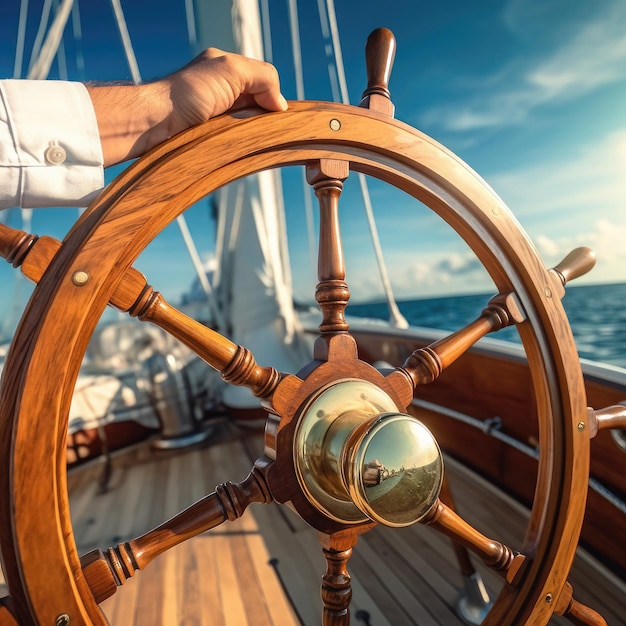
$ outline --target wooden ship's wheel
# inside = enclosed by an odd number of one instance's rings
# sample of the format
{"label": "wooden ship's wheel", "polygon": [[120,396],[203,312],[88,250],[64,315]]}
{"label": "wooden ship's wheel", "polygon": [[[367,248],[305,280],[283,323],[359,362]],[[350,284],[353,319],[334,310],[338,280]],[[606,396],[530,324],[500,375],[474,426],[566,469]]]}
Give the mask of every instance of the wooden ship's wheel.
{"label": "wooden ship's wheel", "polygon": [[[107,188],[71,230],[63,244],[2,227],[2,254],[38,283],[16,335],[6,365],[0,405],[0,542],[10,596],[0,603],[0,624],[106,624],[98,605],[139,569],[182,540],[240,516],[251,502],[288,504],[318,532],[328,566],[321,580],[324,624],[348,624],[351,592],[347,563],[358,536],[378,524],[397,526],[423,522],[448,535],[502,573],[505,583],[484,624],[545,624],[554,612],[583,618],[587,609],[574,601],[567,576],[576,549],[584,514],[589,464],[589,430],[603,421],[587,411],[582,375],[571,331],[560,301],[566,280],[587,270],[592,263],[589,252],[577,252],[558,267],[547,271],[529,240],[503,203],[466,164],[422,133],[393,119],[387,84],[395,44],[388,30],[374,32],[368,43],[369,84],[360,107],[297,101],[282,113],[246,112],[217,119],[178,135],[139,160]],[[65,473],[65,446],[70,399],[89,338],[108,303],[174,335],[220,372],[228,383],[248,386],[268,410],[264,452],[242,483],[225,483],[198,503],[144,536],[109,549],[79,556],[72,533]],[[258,365],[250,352],[175,310],[131,265],[150,241],[188,206],[227,183],[260,170],[303,163],[320,204],[319,284],[315,295],[323,314],[312,362],[295,375]],[[348,300],[338,216],[342,186],[350,171],[371,175],[414,196],[449,223],[468,244],[494,280],[498,292],[475,322],[425,349],[416,350],[399,369],[382,373],[360,360],[343,313]],[[540,434],[540,457],[536,493],[523,545],[518,553],[469,525],[439,498],[445,468],[436,440],[418,420],[404,413],[417,388],[432,381],[484,335],[516,323],[532,369]]]}

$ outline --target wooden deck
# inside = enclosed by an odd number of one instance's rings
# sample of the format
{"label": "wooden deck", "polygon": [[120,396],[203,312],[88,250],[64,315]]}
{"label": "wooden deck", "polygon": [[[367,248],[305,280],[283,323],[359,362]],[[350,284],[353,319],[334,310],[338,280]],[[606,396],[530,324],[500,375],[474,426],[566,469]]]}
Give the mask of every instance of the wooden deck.
{"label": "wooden deck", "polygon": [[[315,532],[284,506],[252,505],[243,518],[197,537],[160,557],[101,606],[113,626],[205,625],[262,626],[316,625],[321,623],[319,584],[325,565]],[[97,463],[72,473],[69,478],[75,535],[80,553],[118,543],[148,530],[214,489],[215,485],[225,480],[240,481],[262,450],[262,435],[222,425],[214,444],[181,453],[152,452],[147,445],[115,458],[107,492],[98,494],[98,479],[103,466]],[[449,541],[431,529],[418,525],[403,529],[378,528],[361,537],[349,564],[353,587],[352,624],[358,626],[461,625],[453,610],[461,579]],[[525,529],[525,511],[514,502],[448,459],[446,466],[459,512],[482,531],[516,548]],[[577,599],[601,611],[610,626],[625,626],[626,586],[582,553],[570,578]],[[499,577],[479,566],[491,594],[500,587]],[[570,624],[562,618],[553,618],[552,624]]]}

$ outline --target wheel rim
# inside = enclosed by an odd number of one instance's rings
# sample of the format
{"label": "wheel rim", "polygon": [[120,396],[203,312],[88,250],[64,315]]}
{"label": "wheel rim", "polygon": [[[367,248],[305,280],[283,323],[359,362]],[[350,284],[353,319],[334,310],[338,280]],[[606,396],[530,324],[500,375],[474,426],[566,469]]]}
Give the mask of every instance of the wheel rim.
{"label": "wheel rim", "polygon": [[[462,161],[414,129],[364,110],[320,103],[292,103],[288,112],[217,120],[178,136],[129,169],[106,190],[74,228],[37,288],[23,318],[6,364],[1,404],[5,458],[11,458],[11,470],[2,476],[2,488],[8,491],[14,513],[7,513],[13,536],[2,538],[12,595],[42,623],[52,623],[63,612],[97,624],[106,624],[83,579],[70,524],[64,465],[66,418],[82,355],[104,308],[124,272],[159,231],[193,202],[236,178],[264,169],[324,158],[350,160],[352,169],[380,178],[421,200],[448,222],[472,248],[490,274],[500,292],[516,292],[529,320],[518,329],[528,355],[537,395],[541,446],[537,491],[523,551],[534,556],[516,590],[504,588],[488,618],[488,624],[525,623],[531,615],[540,622],[549,619],[552,598],[557,598],[572,560],[582,524],[588,469],[588,445],[577,426],[586,416],[583,383],[574,343],[560,301],[552,296],[550,279],[539,257],[505,206]],[[75,271],[88,271],[89,283],[79,287],[71,281]],[[61,318],[66,330],[61,343],[55,330]],[[42,363],[57,376],[42,376]],[[49,575],[39,576],[43,561]],[[110,244],[114,235],[118,237],[113,250]]]}

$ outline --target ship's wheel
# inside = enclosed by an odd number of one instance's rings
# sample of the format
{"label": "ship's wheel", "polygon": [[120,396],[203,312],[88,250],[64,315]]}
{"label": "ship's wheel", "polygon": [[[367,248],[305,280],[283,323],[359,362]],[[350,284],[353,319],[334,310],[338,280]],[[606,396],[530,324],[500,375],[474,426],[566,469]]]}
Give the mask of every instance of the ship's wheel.
{"label": "ship's wheel", "polygon": [[[545,624],[555,609],[562,613],[574,606],[566,579],[574,555],[584,515],[589,459],[586,398],[576,348],[560,300],[565,280],[586,264],[577,257],[557,270],[547,270],[526,235],[503,203],[467,165],[431,139],[391,117],[387,85],[393,41],[388,31],[380,30],[371,39],[384,41],[383,51],[369,50],[370,83],[361,108],[325,103],[293,102],[285,113],[250,112],[222,117],[180,134],[141,159],[111,184],[76,224],[60,248],[51,241],[20,236],[2,244],[6,254],[30,276],[40,280],[15,337],[6,365],[1,398],[1,550],[11,596],[0,607],[7,624],[106,624],[98,603],[113,593],[127,577],[179,541],[243,514],[249,502],[288,502],[320,534],[328,565],[322,584],[325,624],[348,624],[350,595],[348,560],[357,536],[379,523],[397,526],[426,523],[474,551],[489,565],[501,571],[505,583],[484,624]],[[72,533],[65,474],[65,444],[70,401],[86,345],[107,303],[162,327],[192,348],[231,383],[250,387],[268,410],[265,452],[243,482],[225,485],[158,530],[102,553],[79,556]],[[319,283],[315,295],[324,316],[311,363],[295,375],[257,365],[250,352],[173,309],[131,265],[152,239],[191,204],[229,182],[261,170],[303,163],[320,203]],[[475,322],[424,350],[417,350],[402,367],[384,374],[360,360],[343,313],[348,297],[338,219],[342,184],[351,171],[373,176],[412,195],[450,224],[471,248],[495,282],[498,293]],[[444,470],[438,443],[421,423],[405,413],[417,386],[428,383],[486,333],[516,323],[529,359],[540,427],[540,456],[536,493],[524,543],[519,553],[474,529],[442,502],[439,496]],[[380,488],[389,475],[396,480],[392,489]]]}

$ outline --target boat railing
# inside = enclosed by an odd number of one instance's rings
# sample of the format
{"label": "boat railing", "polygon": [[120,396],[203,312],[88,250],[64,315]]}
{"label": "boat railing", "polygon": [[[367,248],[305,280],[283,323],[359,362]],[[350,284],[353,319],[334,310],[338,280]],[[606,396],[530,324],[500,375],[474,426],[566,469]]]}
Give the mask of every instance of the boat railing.
{"label": "boat railing", "polygon": [[[482,431],[485,435],[493,437],[532,458],[538,460],[540,455],[538,447],[526,444],[501,430],[501,420],[496,416],[483,420],[468,415],[425,400],[414,399],[411,404],[416,410],[420,409],[444,415],[448,418],[456,420]],[[607,488],[599,480],[589,476],[589,487],[618,509],[621,513],[626,514],[626,502],[620,497]]]}

